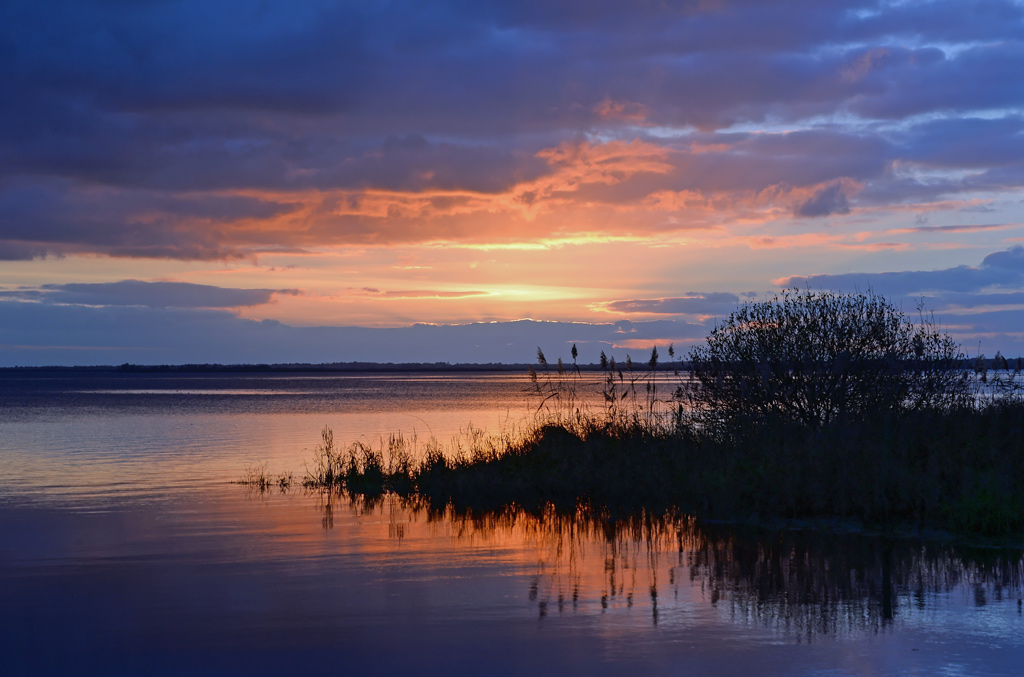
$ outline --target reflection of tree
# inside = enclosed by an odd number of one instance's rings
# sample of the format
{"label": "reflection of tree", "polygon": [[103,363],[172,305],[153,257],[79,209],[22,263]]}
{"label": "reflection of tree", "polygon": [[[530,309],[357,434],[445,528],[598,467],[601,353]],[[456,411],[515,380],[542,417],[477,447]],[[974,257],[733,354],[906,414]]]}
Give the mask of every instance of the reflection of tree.
{"label": "reflection of tree", "polygon": [[773,538],[743,538],[721,532],[707,540],[705,547],[686,554],[690,579],[705,591],[712,605],[727,603],[734,617],[762,622],[790,633],[810,637],[816,634],[834,635],[848,629],[878,630],[894,618],[896,611],[894,567],[897,581],[917,564],[913,557],[901,559],[894,554],[892,545],[859,539],[807,539],[789,534],[778,535]]}
{"label": "reflection of tree", "polygon": [[708,538],[708,547],[688,554],[691,579],[708,589],[712,603],[727,599],[734,616],[762,621],[768,625],[809,638],[817,634],[833,635],[852,630],[879,630],[903,615],[925,610],[929,600],[960,587],[975,589],[975,603],[984,604],[988,593],[999,599],[1020,592],[1024,569],[1018,553],[967,551],[910,541],[786,533],[770,538],[751,536],[740,538],[723,533]]}
{"label": "reflection of tree", "polygon": [[[977,605],[1019,599],[1024,583],[1024,563],[1019,552],[958,547],[915,540],[820,532],[773,531],[703,524],[684,514],[615,516],[583,510],[565,513],[550,508],[535,513],[510,508],[496,512],[458,512],[388,495],[368,501],[359,497],[333,494],[334,501],[344,501],[355,514],[387,517],[389,538],[406,539],[409,525],[417,522],[449,536],[458,546],[509,545],[536,561],[526,594],[540,617],[588,608],[600,613],[618,613],[641,606],[655,624],[687,614],[695,602],[722,611],[732,620],[758,624],[802,639],[884,630],[892,624],[939,606],[942,597],[959,588]],[[322,503],[324,527],[334,525],[332,497],[326,496]]]}

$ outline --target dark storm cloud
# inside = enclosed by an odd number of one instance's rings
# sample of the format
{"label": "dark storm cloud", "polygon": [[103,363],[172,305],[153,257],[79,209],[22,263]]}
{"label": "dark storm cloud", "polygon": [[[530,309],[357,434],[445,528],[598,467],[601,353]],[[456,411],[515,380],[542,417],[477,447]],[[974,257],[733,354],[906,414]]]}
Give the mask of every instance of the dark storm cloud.
{"label": "dark storm cloud", "polygon": [[[1013,110],[1024,106],[1024,6],[1008,0],[981,3],[841,1],[519,2],[248,2],[243,0],[134,2],[9,0],[0,6],[0,258],[23,258],[77,252],[211,259],[245,254],[261,247],[292,246],[298,238],[275,227],[237,228],[238,218],[271,221],[288,210],[285,199],[230,198],[205,192],[235,190],[279,192],[347,190],[499,192],[559,171],[536,153],[591,135],[628,140],[638,136],[671,151],[666,171],[547,197],[633,203],[658,190],[759,191],[778,186],[804,189],[800,201],[785,206],[803,217],[843,214],[861,205],[907,204],[970,191],[1016,189],[1024,184],[1022,121]],[[408,229],[381,227],[391,212],[378,216],[292,224],[334,242],[367,241],[363,230],[382,232],[381,241],[409,241]],[[816,127],[787,134],[732,134],[728,125],[767,123]],[[458,231],[454,226],[417,221],[421,241]],[[26,185],[44,186],[50,197],[19,203]],[[907,169],[953,171],[952,175],[921,180]],[[82,196],[98,187],[122,193],[107,201]],[[660,125],[683,129],[675,139],[655,135]],[[818,118],[860,117],[856,128]],[[695,151],[687,142],[694,139],[713,150]],[[855,195],[841,179],[863,184]]]}
{"label": "dark storm cloud", "polygon": [[299,295],[301,291],[292,289],[241,289],[180,282],[148,282],[136,280],[125,280],[108,283],[43,284],[40,288],[0,292],[0,298],[17,299],[47,303],[95,306],[143,306],[151,308],[203,308],[207,309],[232,308],[260,305],[271,302],[276,294]]}

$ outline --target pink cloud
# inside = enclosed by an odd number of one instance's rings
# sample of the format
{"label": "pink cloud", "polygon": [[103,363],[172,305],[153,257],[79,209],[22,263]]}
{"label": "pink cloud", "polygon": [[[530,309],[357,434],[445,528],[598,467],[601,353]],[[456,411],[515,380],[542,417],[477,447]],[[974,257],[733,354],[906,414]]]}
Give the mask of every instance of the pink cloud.
{"label": "pink cloud", "polygon": [[606,98],[593,107],[593,112],[600,118],[608,120],[627,121],[637,123],[645,123],[650,113],[650,109],[647,105],[635,102],[615,100]]}
{"label": "pink cloud", "polygon": [[374,288],[365,287],[358,291],[363,294],[379,298],[396,299],[455,299],[479,296],[486,296],[490,293],[483,291],[454,291],[432,290],[385,291]]}

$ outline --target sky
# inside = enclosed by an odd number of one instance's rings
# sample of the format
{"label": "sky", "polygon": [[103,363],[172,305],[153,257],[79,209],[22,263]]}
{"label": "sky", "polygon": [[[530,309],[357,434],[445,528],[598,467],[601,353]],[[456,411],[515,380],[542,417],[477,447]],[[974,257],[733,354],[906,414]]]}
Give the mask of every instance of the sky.
{"label": "sky", "polygon": [[879,292],[911,315],[921,301],[970,356],[1024,353],[1024,3],[1017,1],[630,0],[366,2],[255,0],[1,0],[0,13],[0,365],[382,361],[532,362],[540,346],[551,359],[578,345],[581,362],[594,362],[601,350],[620,359],[673,343],[682,354],[739,304],[790,287]]}

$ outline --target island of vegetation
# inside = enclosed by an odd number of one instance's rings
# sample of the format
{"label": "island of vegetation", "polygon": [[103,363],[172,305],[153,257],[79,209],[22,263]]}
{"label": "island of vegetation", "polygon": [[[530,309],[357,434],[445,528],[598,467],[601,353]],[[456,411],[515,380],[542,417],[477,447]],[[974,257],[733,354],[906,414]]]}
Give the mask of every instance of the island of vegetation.
{"label": "island of vegetation", "polygon": [[[371,496],[391,492],[445,506],[475,510],[554,507],[609,511],[682,510],[701,518],[739,520],[842,520],[872,526],[935,529],[988,537],[1019,536],[1024,533],[1024,404],[1018,385],[1020,361],[978,359],[973,370],[956,342],[921,307],[911,318],[880,295],[787,290],[775,297],[741,305],[684,358],[668,348],[668,373],[655,347],[646,363],[618,363],[603,356],[605,407],[595,411],[582,407],[575,345],[570,363],[549,364],[541,350],[530,374],[539,401],[537,422],[524,433],[479,439],[455,455],[432,442],[417,460],[399,435],[375,447],[360,442],[340,449],[326,427],[304,480],[306,488]],[[273,479],[261,470],[250,474],[248,482],[267,487]]]}

